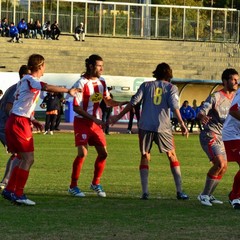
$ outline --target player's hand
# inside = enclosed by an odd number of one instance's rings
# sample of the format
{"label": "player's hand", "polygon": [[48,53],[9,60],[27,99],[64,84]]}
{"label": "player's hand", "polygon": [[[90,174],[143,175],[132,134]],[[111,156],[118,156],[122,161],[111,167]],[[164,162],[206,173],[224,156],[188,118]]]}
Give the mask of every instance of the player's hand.
{"label": "player's hand", "polygon": [[203,125],[206,125],[210,120],[211,118],[212,120],[212,117],[206,116],[202,116],[200,120]]}
{"label": "player's hand", "polygon": [[121,110],[123,106],[129,103],[129,101],[122,101],[124,102],[120,102],[118,106],[120,107]]}
{"label": "player's hand", "polygon": [[112,115],[114,116],[110,116],[108,120],[108,124],[113,125],[119,120],[118,116],[116,115]]}
{"label": "player's hand", "polygon": [[96,118],[95,120],[94,118],[94,122],[98,125],[102,126],[103,129],[107,128],[106,127],[106,123],[101,120]]}
{"label": "player's hand", "polygon": [[189,136],[189,132],[185,124],[183,124],[185,123],[181,124],[181,131],[183,136],[186,136],[187,139]]}
{"label": "player's hand", "polygon": [[71,89],[70,88],[68,92],[71,96],[75,97],[74,96],[77,94],[75,93],[82,92],[82,89],[78,88],[72,88]]}
{"label": "player's hand", "polygon": [[33,125],[37,130],[38,131],[42,132],[43,130],[43,126],[40,122],[35,119],[31,121]]}

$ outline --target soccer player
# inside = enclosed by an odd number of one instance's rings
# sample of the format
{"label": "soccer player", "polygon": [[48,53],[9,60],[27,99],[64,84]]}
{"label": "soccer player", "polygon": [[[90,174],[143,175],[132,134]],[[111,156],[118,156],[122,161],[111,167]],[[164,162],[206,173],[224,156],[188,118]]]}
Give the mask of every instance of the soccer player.
{"label": "soccer player", "polygon": [[121,118],[136,105],[141,102],[142,104],[142,111],[139,123],[139,143],[141,155],[140,166],[139,166],[142,189],[142,194],[141,199],[147,200],[149,198],[148,181],[149,170],[150,152],[152,147],[152,143],[155,142],[158,146],[160,153],[165,152],[169,160],[171,171],[173,175],[176,187],[176,195],[177,199],[187,200],[189,197],[182,190],[182,181],[179,161],[176,154],[170,116],[170,109],[174,112],[181,127],[182,134],[188,137],[189,133],[181,117],[179,109],[179,101],[178,90],[176,86],[170,83],[171,78],[173,77],[171,67],[166,63],[160,63],[156,68],[152,75],[157,79],[154,81],[142,83],[137,92],[131,99],[130,103],[117,115],[111,117],[110,122],[113,124]]}
{"label": "soccer player", "polygon": [[[240,167],[240,134],[239,136],[240,130],[240,90],[238,90],[233,100],[227,117],[223,126],[222,135],[223,140],[226,152],[228,162],[236,162]],[[236,209],[240,209],[240,170],[238,170],[234,178],[234,183],[233,181],[232,189],[229,195],[229,201],[233,208]],[[235,78],[238,78],[238,75],[235,75]]]}
{"label": "soccer player", "polygon": [[45,61],[44,57],[38,54],[34,54],[29,57],[27,66],[31,73],[26,75],[18,82],[11,114],[6,123],[6,140],[8,149],[11,153],[15,153],[19,154],[21,159],[18,166],[16,166],[13,170],[7,185],[2,193],[3,197],[15,203],[29,205],[35,205],[35,202],[28,199],[24,193],[24,188],[28,179],[30,169],[34,161],[34,144],[32,130],[32,125],[42,131],[43,127],[41,123],[36,120],[33,115],[35,107],[41,91],[56,92],[61,92],[68,93],[73,96],[81,89],[69,89],[47,84],[38,80],[43,76],[45,69]]}
{"label": "soccer player", "polygon": [[[5,128],[6,122],[10,114],[14,100],[14,94],[16,90],[17,84],[14,84],[6,90],[0,102],[0,140],[2,143],[4,147],[6,147]],[[17,164],[18,166],[19,159],[17,159],[20,157],[15,154],[12,154],[7,163],[5,173],[3,178],[0,184],[0,189],[2,189],[3,190],[8,182],[10,176],[13,169]],[[24,76],[29,73],[29,71],[27,67],[27,65],[22,65],[19,70],[19,75],[20,79]]]}
{"label": "soccer player", "polygon": [[224,70],[222,74],[222,82],[223,88],[220,90],[215,92],[208,96],[200,110],[199,114],[197,116],[202,123],[204,128],[200,135],[200,142],[203,150],[204,150],[212,164],[212,166],[209,170],[206,177],[205,186],[202,192],[198,197],[198,199],[203,205],[208,206],[212,206],[213,203],[218,204],[224,203],[213,196],[213,193],[223,176],[227,169],[227,165],[226,154],[223,143],[222,138],[222,132],[223,124],[226,118],[232,101],[235,95],[235,93],[238,87],[238,82],[239,78],[238,73],[235,69],[230,68]]}
{"label": "soccer player", "polygon": [[103,129],[107,124],[101,120],[99,115],[100,103],[102,98],[108,106],[121,106],[127,103],[113,100],[110,96],[105,80],[101,76],[103,72],[103,59],[97,55],[91,55],[85,61],[86,71],[74,85],[74,87],[81,88],[83,93],[79,93],[74,97],[73,108],[75,113],[74,122],[75,146],[77,147],[78,151],[77,155],[73,163],[72,168],[71,182],[68,191],[71,195],[78,197],[84,197],[85,195],[78,186],[78,181],[83,164],[88,152],[88,146],[94,146],[97,152],[97,156],[94,167],[94,174],[90,188],[97,193],[98,196],[102,197],[106,197],[106,194],[100,184],[100,179],[104,170],[107,156],[106,141]]}

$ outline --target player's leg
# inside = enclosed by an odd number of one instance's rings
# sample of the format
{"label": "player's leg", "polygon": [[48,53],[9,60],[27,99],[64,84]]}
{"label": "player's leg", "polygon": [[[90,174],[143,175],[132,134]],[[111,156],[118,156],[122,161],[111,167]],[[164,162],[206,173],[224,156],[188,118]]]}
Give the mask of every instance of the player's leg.
{"label": "player's leg", "polygon": [[140,166],[139,164],[140,178],[142,190],[142,195],[141,199],[146,200],[148,199],[149,195],[148,183],[149,169],[150,153],[146,153],[143,155],[141,155]]}
{"label": "player's leg", "polygon": [[102,129],[99,125],[95,124],[94,124],[92,129],[91,127],[91,136],[89,139],[89,145],[94,146],[97,152],[97,155],[94,166],[94,174],[90,188],[96,192],[98,196],[102,197],[106,197],[106,194],[100,184],[100,180],[105,168],[106,163],[106,159],[108,155],[106,147],[106,140],[105,135]]}
{"label": "player's leg", "polygon": [[12,154],[7,163],[4,176],[0,184],[1,188],[4,189],[8,182],[10,178],[12,172],[15,167],[19,165],[20,161],[19,156],[15,156],[15,154]]}
{"label": "player's leg", "polygon": [[202,192],[198,197],[198,199],[203,205],[208,206],[212,206],[212,203],[217,203],[222,204],[223,202],[218,200],[212,195],[217,186],[218,185],[227,169],[227,164],[226,155],[221,137],[214,134],[206,134],[204,131],[200,133],[200,142],[203,149],[212,163],[213,164],[211,168],[209,170],[206,177],[204,188]]}
{"label": "player's leg", "polygon": [[[229,162],[237,162],[237,163],[240,168],[240,159],[239,155],[240,147],[240,140],[231,140],[229,141],[224,141],[224,145],[226,150],[227,160]],[[240,170],[238,170],[234,178],[234,182],[233,183],[231,192],[229,194],[229,201],[233,208],[236,209],[240,209]]]}
{"label": "player's leg", "polygon": [[87,145],[82,145],[84,146],[79,145],[81,146],[78,146],[78,153],[75,159],[74,160],[72,167],[71,182],[68,191],[71,195],[78,197],[84,197],[85,195],[80,189],[78,186],[78,181],[81,171],[82,167],[87,155],[88,151]]}
{"label": "player's leg", "polygon": [[169,160],[170,166],[171,171],[174,179],[177,195],[177,199],[181,200],[185,200],[189,199],[188,195],[184,194],[182,190],[182,179],[181,174],[180,163],[177,158],[176,153],[174,148],[166,153]]}
{"label": "player's leg", "polygon": [[129,120],[128,124],[127,133],[131,134],[132,132],[132,128],[134,115],[133,108],[129,113]]}
{"label": "player's leg", "polygon": [[140,163],[139,168],[141,185],[142,189],[142,194],[141,199],[146,200],[149,198],[148,180],[149,176],[149,162],[151,157],[150,155],[150,151],[151,149],[154,136],[154,134],[153,132],[149,132],[141,129],[139,129],[139,144],[141,155]]}
{"label": "player's leg", "polygon": [[97,145],[99,146],[95,146],[95,148],[97,152],[97,157],[95,161],[94,168],[94,174],[90,188],[96,192],[97,192],[97,195],[101,197],[106,197],[106,194],[103,189],[100,183],[100,180],[105,168],[107,155],[108,155],[107,153],[106,146],[101,146]]}
{"label": "player's leg", "polygon": [[[21,152],[19,155],[21,156],[21,160],[19,166],[14,168],[11,177],[9,181],[10,183],[13,174],[15,173],[15,189],[14,193],[16,198],[15,201],[16,203],[28,205],[35,205],[35,202],[32,201],[28,199],[27,198],[24,193],[24,189],[28,179],[30,170],[31,167],[34,162],[34,152]],[[7,187],[7,189],[9,185],[8,183]]]}

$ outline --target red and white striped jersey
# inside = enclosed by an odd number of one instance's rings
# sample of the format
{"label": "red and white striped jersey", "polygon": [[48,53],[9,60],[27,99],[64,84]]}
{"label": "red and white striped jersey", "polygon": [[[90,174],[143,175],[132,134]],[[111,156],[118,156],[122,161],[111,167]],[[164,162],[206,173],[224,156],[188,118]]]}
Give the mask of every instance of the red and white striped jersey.
{"label": "red and white striped jersey", "polygon": [[33,115],[36,104],[39,98],[40,92],[42,88],[45,84],[44,82],[40,82],[39,79],[32,77],[34,76],[28,75],[26,75],[18,82],[17,87],[15,94],[15,99],[13,104],[12,113],[16,115],[25,117],[29,118]]}
{"label": "red and white striped jersey", "polygon": [[[228,115],[223,126],[222,135],[223,141],[235,140],[239,140],[240,138],[240,121],[234,117],[229,114]],[[232,102],[230,109],[232,111],[240,111],[240,89],[237,90],[235,97]]]}
{"label": "red and white striped jersey", "polygon": [[[72,86],[75,88],[81,88],[82,92],[81,93],[77,93],[73,101],[73,105],[82,107],[84,111],[85,111],[89,114],[99,119],[100,119],[99,110],[99,106],[102,99],[107,96],[111,96],[107,88],[106,82],[104,78],[100,77],[99,79],[95,80],[89,79],[85,76],[84,75]],[[83,117],[75,113],[75,116],[82,118]]]}

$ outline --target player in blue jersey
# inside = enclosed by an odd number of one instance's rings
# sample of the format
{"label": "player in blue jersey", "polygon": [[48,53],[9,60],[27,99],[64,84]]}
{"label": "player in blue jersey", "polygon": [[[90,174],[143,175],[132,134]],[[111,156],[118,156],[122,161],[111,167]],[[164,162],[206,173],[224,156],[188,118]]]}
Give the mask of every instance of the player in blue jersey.
{"label": "player in blue jersey", "polygon": [[[6,148],[5,128],[6,122],[10,114],[15,97],[14,96],[17,86],[17,84],[14,84],[6,90],[0,102],[0,140],[5,148]],[[0,184],[0,189],[4,189],[8,182],[11,173],[13,169],[16,165],[18,165],[19,160],[19,156],[12,154],[7,163],[5,173],[3,178]],[[20,79],[25,75],[29,73],[29,71],[27,67],[27,65],[22,65],[19,70],[19,75]]]}
{"label": "player in blue jersey", "polygon": [[139,166],[142,189],[142,195],[141,199],[145,200],[149,198],[148,181],[149,170],[150,152],[152,147],[152,143],[155,142],[159,149],[160,153],[164,152],[166,153],[170,163],[170,167],[175,181],[177,195],[177,199],[185,200],[189,198],[182,190],[182,181],[180,168],[180,164],[176,155],[171,123],[170,116],[170,110],[172,110],[175,114],[181,127],[182,134],[188,137],[189,133],[181,117],[179,109],[179,101],[178,90],[176,86],[170,83],[172,77],[172,70],[168,64],[164,63],[160,63],[156,68],[152,75],[157,79],[154,81],[146,82],[142,83],[137,92],[131,99],[130,103],[117,115],[110,118],[110,123],[114,124],[136,105],[141,102],[142,104],[142,111],[139,123],[139,143],[141,154],[140,166]]}

